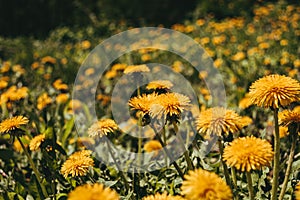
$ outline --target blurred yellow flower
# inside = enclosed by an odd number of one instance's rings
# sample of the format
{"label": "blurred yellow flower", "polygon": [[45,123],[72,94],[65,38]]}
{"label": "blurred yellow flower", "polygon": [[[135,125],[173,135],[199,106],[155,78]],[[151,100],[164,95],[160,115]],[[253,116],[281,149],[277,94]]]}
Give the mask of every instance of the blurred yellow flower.
{"label": "blurred yellow flower", "polygon": [[56,59],[50,56],[46,56],[41,59],[41,63],[45,64],[48,63],[52,64],[56,64]]}
{"label": "blurred yellow flower", "polygon": [[114,120],[110,119],[101,119],[92,125],[88,130],[88,135],[93,138],[99,137],[100,138],[108,134],[108,133],[112,133],[118,129],[118,126]]}
{"label": "blurred yellow flower", "polygon": [[237,53],[230,58],[234,61],[239,61],[244,59],[246,55],[245,54],[244,52],[239,52]]}
{"label": "blurred yellow flower", "polygon": [[273,158],[273,154],[272,145],[268,141],[258,138],[252,137],[243,137],[235,139],[229,145],[224,148],[223,160],[225,161],[228,166],[234,167],[239,170],[243,171],[247,171],[261,169],[261,167],[269,165]]}
{"label": "blurred yellow flower", "polygon": [[202,169],[197,169],[193,171],[189,171],[187,175],[184,176],[185,179],[182,184],[181,189],[182,193],[187,200],[206,200],[210,199],[217,200],[232,200],[233,197],[232,194],[230,187],[226,184],[224,180],[216,174]]}
{"label": "blurred yellow flower", "polygon": [[235,111],[223,108],[224,107],[213,107],[215,108],[210,108],[201,112],[196,120],[196,126],[199,133],[204,134],[208,138],[212,135],[222,136],[223,134],[227,135],[230,133],[234,133],[241,129],[241,128],[246,125],[243,123],[245,123],[242,119],[242,117],[238,115]]}
{"label": "blurred yellow flower", "polygon": [[25,125],[29,122],[28,118],[27,118],[23,116],[17,116],[3,120],[0,124],[0,133],[9,133],[18,129],[23,125]]}
{"label": "blurred yellow flower", "polygon": [[283,111],[278,113],[279,124],[282,126],[288,127],[289,125],[294,124],[299,124],[300,126],[300,112],[298,112],[287,110],[283,110]]}
{"label": "blurred yellow flower", "polygon": [[300,68],[300,59],[296,59],[296,61],[295,59],[293,63],[296,68]]}
{"label": "blurred yellow flower", "polygon": [[248,93],[247,93],[244,98],[242,98],[239,102],[239,108],[244,109],[245,109],[251,106],[252,105],[251,100],[248,95]]}
{"label": "blurred yellow flower", "polygon": [[8,61],[5,62],[4,61],[0,69],[1,74],[2,73],[5,73],[9,71],[11,66],[11,63]]}
{"label": "blurred yellow flower", "polygon": [[90,157],[91,151],[87,150],[81,150],[83,151],[76,152],[69,157],[64,163],[62,166],[61,171],[61,172],[66,179],[70,174],[72,177],[77,176],[82,176],[86,175],[90,168],[91,167],[94,165],[94,162],[92,158]]}
{"label": "blurred yellow flower", "polygon": [[43,134],[39,134],[41,135],[38,135],[33,138],[32,139],[30,142],[29,147],[31,151],[37,151],[40,147],[40,146],[45,139],[45,135]]}
{"label": "blurred yellow flower", "polygon": [[155,80],[157,81],[153,81],[149,82],[146,88],[147,89],[149,90],[154,89],[154,90],[159,89],[166,89],[168,90],[172,88],[173,87],[173,83],[167,80]]}
{"label": "blurred yellow flower", "polygon": [[7,81],[1,80],[0,81],[0,89],[3,89],[7,87],[8,83]]}
{"label": "blurred yellow flower", "polygon": [[300,200],[300,182],[299,182],[296,187],[295,190],[295,192],[294,192],[296,200]]}
{"label": "blurred yellow flower", "polygon": [[259,79],[254,82],[250,87],[249,97],[250,97],[252,103],[257,105],[261,107],[268,107],[279,108],[279,106],[286,106],[295,101],[300,101],[300,85],[298,81],[286,76],[274,74],[275,75],[269,75]]}
{"label": "blurred yellow flower", "polygon": [[53,87],[57,90],[67,90],[68,89],[68,85],[63,83],[61,79],[57,79],[54,83],[53,81]]}
{"label": "blurred yellow flower", "polygon": [[16,73],[23,74],[26,72],[24,68],[20,65],[15,65],[12,67],[12,71]]}
{"label": "blurred yellow flower", "polygon": [[125,74],[130,74],[138,72],[150,72],[150,69],[146,66],[148,65],[142,64],[144,65],[131,65],[126,67],[124,71]]}
{"label": "blurred yellow flower", "polygon": [[283,38],[280,42],[280,45],[283,46],[287,46],[288,44],[288,40],[284,39]]}
{"label": "blurred yellow flower", "polygon": [[88,184],[86,184],[79,186],[78,186],[72,191],[68,194],[68,200],[118,200],[120,199],[118,193],[108,187],[106,187],[102,184],[98,183],[96,183],[92,185]]}
{"label": "blurred yellow flower", "polygon": [[169,195],[166,193],[161,194],[159,193],[155,193],[157,194],[147,196],[142,199],[143,200],[186,200],[183,197],[179,196],[175,196]]}
{"label": "blurred yellow flower", "polygon": [[86,40],[85,40],[81,42],[81,45],[82,49],[88,49],[92,46],[91,45],[90,41]]}
{"label": "blurred yellow flower", "polygon": [[150,152],[157,151],[163,148],[160,142],[156,140],[153,140],[146,142],[144,146],[144,150],[147,152]]}
{"label": "blurred yellow flower", "polygon": [[64,93],[60,94],[59,93],[56,97],[56,102],[59,104],[66,103],[68,101],[69,97],[69,95]]}
{"label": "blurred yellow flower", "polygon": [[[280,138],[286,137],[288,134],[289,136],[288,127],[283,126],[279,126],[279,134]],[[273,131],[273,136],[275,133],[275,128]]]}
{"label": "blurred yellow flower", "polygon": [[40,110],[44,109],[47,105],[52,103],[52,99],[49,97],[47,93],[44,93],[38,97],[37,102],[37,108]]}

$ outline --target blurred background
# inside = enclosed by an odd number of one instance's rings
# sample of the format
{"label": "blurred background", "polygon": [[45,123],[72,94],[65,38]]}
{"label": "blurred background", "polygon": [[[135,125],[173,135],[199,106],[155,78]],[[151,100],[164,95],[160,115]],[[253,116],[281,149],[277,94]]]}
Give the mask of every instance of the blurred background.
{"label": "blurred background", "polygon": [[[273,0],[264,1],[260,0],[237,0],[233,1],[221,0],[83,0],[8,0],[0,0],[0,35],[5,37],[30,36],[37,38],[42,38],[47,36],[52,29],[65,26],[75,29],[92,26],[100,29],[99,34],[105,34],[106,27],[113,24],[117,26],[125,22],[128,25],[136,27],[141,26],[155,26],[162,25],[167,28],[176,23],[184,23],[185,20],[191,20],[212,15],[217,19],[222,19],[228,17],[232,17],[252,15],[252,8],[258,4],[262,4],[268,2],[277,2]],[[289,0],[286,2],[295,4],[299,2],[298,0]]]}

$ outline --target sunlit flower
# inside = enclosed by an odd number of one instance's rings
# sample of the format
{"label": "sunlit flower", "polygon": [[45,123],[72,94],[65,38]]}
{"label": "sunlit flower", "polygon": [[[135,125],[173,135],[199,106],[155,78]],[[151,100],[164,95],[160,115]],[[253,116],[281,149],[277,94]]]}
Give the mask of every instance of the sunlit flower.
{"label": "sunlit flower", "polygon": [[[160,115],[162,110],[164,116],[179,116],[183,111],[187,109],[191,106],[190,101],[190,99],[186,96],[182,94],[176,93],[167,93],[159,95],[158,96],[155,101],[155,103],[151,105],[150,111],[150,115],[153,117],[156,117]],[[157,106],[152,106],[154,105],[159,105]],[[156,109],[159,108],[158,110]]]}
{"label": "sunlit flower", "polygon": [[150,195],[143,198],[142,200],[186,200],[182,197],[180,196],[173,196],[166,194],[168,193],[159,194],[161,193],[157,193],[154,195]]}
{"label": "sunlit flower", "polygon": [[82,176],[86,175],[90,168],[91,167],[94,165],[94,162],[92,158],[90,157],[91,151],[85,150],[77,152],[76,152],[69,157],[62,166],[61,171],[61,172],[64,176],[66,179],[70,174],[72,177],[77,176]]}
{"label": "sunlit flower", "polygon": [[68,89],[68,85],[64,84],[61,79],[57,79],[53,84],[53,87],[57,90],[67,90]]}
{"label": "sunlit flower", "polygon": [[125,74],[131,74],[137,72],[150,72],[150,69],[144,64],[142,65],[131,65],[126,67],[124,71]]}
{"label": "sunlit flower", "polygon": [[275,74],[276,75],[270,75],[259,79],[253,83],[250,87],[249,97],[250,97],[252,103],[262,107],[268,107],[279,108],[279,106],[286,106],[295,101],[300,101],[300,86],[299,82],[289,77],[283,75],[279,75]]}
{"label": "sunlit flower", "polygon": [[[24,150],[20,142],[18,141],[20,140],[14,140],[13,145],[13,149],[18,152],[22,153]],[[23,144],[25,147],[26,148],[28,147],[28,143],[30,140],[30,139],[26,134],[24,137],[20,138],[23,142]]]}
{"label": "sunlit flower", "polygon": [[37,108],[40,110],[44,109],[46,106],[52,102],[52,100],[48,95],[47,93],[44,93],[38,97],[37,102]]}
{"label": "sunlit flower", "polygon": [[295,194],[294,192],[296,200],[300,200],[300,183],[298,183],[295,190]]}
{"label": "sunlit flower", "polygon": [[197,129],[199,133],[206,134],[206,137],[210,137],[213,133],[214,134],[218,136],[222,136],[223,134],[227,135],[230,133],[234,133],[236,132],[245,126],[244,121],[243,121],[241,116],[240,116],[234,111],[220,107],[214,107],[201,112],[196,120],[196,123]]}
{"label": "sunlit flower", "polygon": [[206,200],[210,199],[219,200],[232,200],[232,193],[230,187],[226,184],[224,180],[216,174],[202,169],[197,169],[193,171],[189,171],[189,173],[183,177],[185,178],[185,179],[182,184],[181,189],[183,195],[185,195],[185,198],[189,200]]}
{"label": "sunlit flower", "polygon": [[230,58],[234,61],[239,61],[244,59],[246,55],[245,54],[244,52],[239,52],[237,53]]}
{"label": "sunlit flower", "polygon": [[3,89],[7,87],[8,83],[7,81],[1,80],[0,81],[0,89]]}
{"label": "sunlit flower", "polygon": [[288,110],[284,110],[284,111],[278,113],[279,123],[280,125],[288,127],[289,125],[294,124],[300,124],[300,112],[297,112]]}
{"label": "sunlit flower", "polygon": [[225,161],[228,166],[234,167],[242,171],[247,171],[261,169],[261,167],[269,165],[273,158],[273,154],[272,145],[268,141],[258,138],[252,137],[246,137],[238,138],[234,140],[229,145],[225,147],[223,156],[223,160]]}
{"label": "sunlit flower", "polygon": [[[279,137],[282,138],[287,136],[288,134],[289,136],[288,127],[283,126],[279,126]],[[275,134],[275,128],[273,131],[273,134]]]}
{"label": "sunlit flower", "polygon": [[251,100],[247,94],[246,96],[239,101],[239,108],[244,109],[245,109],[251,106],[252,105]]}
{"label": "sunlit flower", "polygon": [[131,108],[132,110],[136,110],[142,112],[144,115],[149,113],[151,105],[154,103],[158,95],[156,93],[153,93],[149,94],[143,94],[140,96],[134,97],[129,100],[128,104]]}
{"label": "sunlit flower", "polygon": [[84,49],[88,49],[92,46],[91,45],[90,41],[86,40],[85,40],[81,42],[81,47]]}
{"label": "sunlit flower", "polygon": [[149,83],[148,84],[146,88],[147,89],[149,90],[154,89],[154,90],[157,89],[166,89],[168,90],[172,88],[173,87],[173,83],[167,80],[155,80],[157,81],[153,81]]}
{"label": "sunlit flower", "polygon": [[17,101],[21,99],[26,98],[28,95],[28,88],[26,87],[17,88],[16,86],[11,86],[11,87],[6,90],[8,91],[3,92],[1,95],[4,100],[5,98],[5,101]]}
{"label": "sunlit flower", "polygon": [[118,194],[115,191],[108,187],[106,187],[102,184],[98,183],[96,183],[92,185],[88,184],[86,184],[79,186],[78,186],[72,191],[68,194],[68,200],[118,200],[120,199]]}
{"label": "sunlit flower", "polygon": [[25,125],[29,122],[28,118],[27,118],[23,116],[16,116],[11,118],[3,120],[0,124],[0,133],[8,133],[12,131],[14,131],[18,129],[23,125]]}
{"label": "sunlit flower", "polygon": [[118,126],[114,120],[110,119],[102,119],[92,125],[88,130],[88,132],[89,136],[93,138],[98,137],[100,138],[108,134],[109,133],[111,133],[118,129]]}
{"label": "sunlit flower", "polygon": [[144,146],[144,150],[147,152],[150,152],[157,151],[163,148],[160,142],[156,140],[153,140],[146,142]]}
{"label": "sunlit flower", "polygon": [[45,135],[43,134],[39,134],[41,135],[38,135],[33,138],[32,139],[30,142],[29,147],[31,151],[37,151],[40,147],[40,146],[45,139]]}
{"label": "sunlit flower", "polygon": [[95,144],[95,140],[93,138],[87,137],[79,137],[77,140],[77,144],[79,148],[84,148],[93,146]]}
{"label": "sunlit flower", "polygon": [[76,99],[72,99],[69,103],[68,105],[69,107],[68,112],[72,113],[77,110],[81,108],[82,104],[80,100]]}

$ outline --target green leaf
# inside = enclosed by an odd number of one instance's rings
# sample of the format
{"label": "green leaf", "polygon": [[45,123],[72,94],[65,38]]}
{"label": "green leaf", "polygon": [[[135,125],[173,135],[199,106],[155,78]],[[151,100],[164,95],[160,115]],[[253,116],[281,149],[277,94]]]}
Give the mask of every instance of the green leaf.
{"label": "green leaf", "polygon": [[74,117],[73,117],[64,125],[63,129],[62,140],[62,146],[63,146],[67,145],[65,144],[67,139],[71,133],[74,126]]}

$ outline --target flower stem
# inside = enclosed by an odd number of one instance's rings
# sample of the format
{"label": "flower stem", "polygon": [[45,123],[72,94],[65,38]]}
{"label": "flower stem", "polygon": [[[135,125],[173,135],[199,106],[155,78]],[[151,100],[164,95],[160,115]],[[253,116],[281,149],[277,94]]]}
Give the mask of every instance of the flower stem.
{"label": "flower stem", "polygon": [[296,145],[297,141],[297,131],[296,133],[292,133],[292,143],[288,160],[287,168],[286,171],[285,176],[282,187],[279,197],[279,200],[283,200],[284,196],[286,190],[290,175],[292,167],[292,164],[294,160],[295,150]]}
{"label": "flower stem", "polygon": [[187,150],[184,144],[183,140],[180,133],[177,133],[177,137],[178,137],[181,148],[184,150],[184,156],[187,163],[187,165],[189,170],[193,170],[194,168],[193,164],[190,158],[188,148]]}
{"label": "flower stem", "polygon": [[228,186],[230,186],[231,189],[232,187],[231,180],[230,180],[228,168],[226,164],[223,160],[222,158],[223,152],[223,145],[221,140],[219,137],[218,142],[218,143],[221,159],[220,157],[223,168],[225,179]]}
{"label": "flower stem", "polygon": [[[161,134],[158,132],[154,126],[151,126],[155,133],[157,139],[163,147],[165,146],[165,144],[162,140],[161,138]],[[183,180],[184,177],[184,174],[180,168],[177,164],[175,160],[174,161],[173,163],[172,163],[180,176]],[[167,148],[163,148],[164,151],[168,157],[172,162],[173,158],[173,157],[167,149]]]}
{"label": "flower stem", "polygon": [[274,111],[275,130],[274,141],[274,157],[273,174],[273,178],[271,196],[271,200],[277,200],[278,181],[279,171],[279,167],[280,149],[280,141],[279,132],[278,115],[278,108],[275,108]]}
{"label": "flower stem", "polygon": [[43,194],[46,199],[48,196],[48,195],[47,191],[45,187],[42,183],[41,176],[34,163],[26,148],[23,143],[21,139],[17,135],[17,138],[23,149],[28,159],[32,169],[33,169],[34,172],[38,182],[41,188]]}
{"label": "flower stem", "polygon": [[254,194],[253,185],[252,181],[251,172],[249,171],[247,171],[246,174],[248,184],[249,196],[250,200],[254,200],[255,195]]}
{"label": "flower stem", "polygon": [[118,163],[117,162],[111,147],[110,142],[106,137],[105,140],[107,142],[108,150],[111,155],[113,160],[116,165],[119,172],[124,182],[126,189],[129,190],[130,188],[127,180],[125,176]]}

